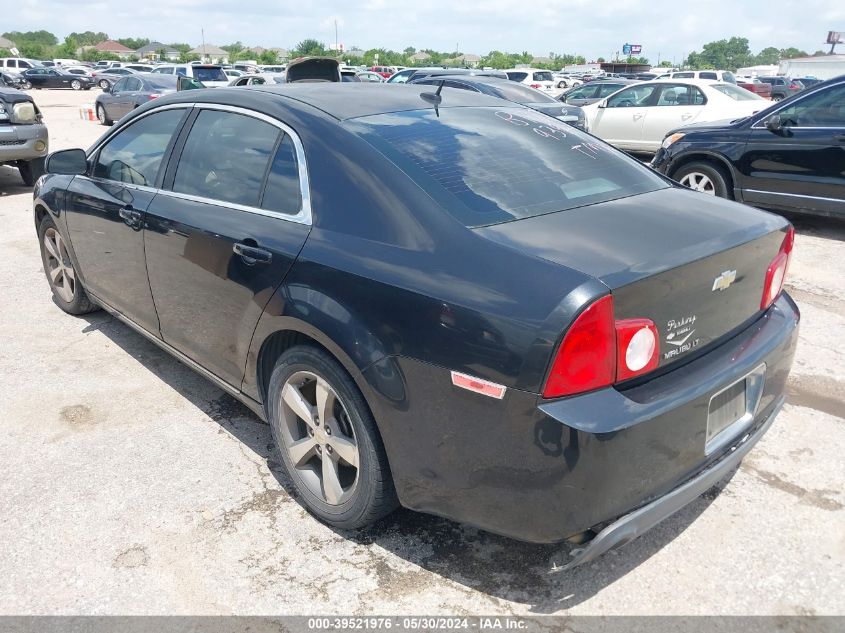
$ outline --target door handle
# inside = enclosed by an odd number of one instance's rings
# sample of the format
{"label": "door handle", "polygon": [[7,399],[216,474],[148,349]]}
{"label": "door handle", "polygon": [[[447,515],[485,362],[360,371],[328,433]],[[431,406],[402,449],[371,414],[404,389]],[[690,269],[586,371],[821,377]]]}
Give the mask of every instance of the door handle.
{"label": "door handle", "polygon": [[681,115],[682,120],[686,120],[692,117],[693,115],[689,113],[685,113]]}
{"label": "door handle", "polygon": [[251,265],[257,263],[261,263],[266,264],[271,262],[272,258],[272,252],[243,243],[235,243],[233,246],[233,252],[241,257],[245,263]]}
{"label": "door handle", "polygon": [[640,119],[644,116],[641,114],[634,114],[633,116],[633,120],[635,120],[635,121]]}
{"label": "door handle", "polygon": [[124,221],[128,225],[133,228],[139,228],[142,215],[140,211],[136,210],[130,206],[125,206],[118,211],[119,215]]}

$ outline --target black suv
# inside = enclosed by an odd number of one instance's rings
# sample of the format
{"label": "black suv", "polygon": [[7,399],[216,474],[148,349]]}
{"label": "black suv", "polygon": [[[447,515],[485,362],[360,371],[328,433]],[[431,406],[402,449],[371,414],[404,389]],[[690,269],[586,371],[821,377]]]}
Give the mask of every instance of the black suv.
{"label": "black suv", "polygon": [[653,167],[690,188],[777,211],[798,211],[845,218],[845,75],[819,84],[749,117],[733,121],[694,124],[670,131],[652,162]]}
{"label": "black suv", "polygon": [[759,81],[772,85],[772,101],[779,101],[787,98],[799,92],[804,89],[804,85],[789,78],[783,77],[758,77]]}

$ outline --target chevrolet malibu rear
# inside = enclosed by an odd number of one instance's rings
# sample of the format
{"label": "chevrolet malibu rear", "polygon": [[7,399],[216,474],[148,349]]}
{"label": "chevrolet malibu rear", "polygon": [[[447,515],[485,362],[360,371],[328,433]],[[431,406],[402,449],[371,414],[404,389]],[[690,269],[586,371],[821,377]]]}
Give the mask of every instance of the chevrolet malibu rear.
{"label": "chevrolet malibu rear", "polygon": [[[178,214],[178,196],[166,204],[151,203],[143,224],[146,263],[163,345],[229,384],[234,394],[269,421],[284,463],[304,505],[323,521],[342,528],[361,528],[401,504],[528,542],[579,542],[569,564],[583,563],[638,536],[728,476],[772,424],[781,406],[797,339],[798,309],[782,289],[793,247],[793,228],[781,217],[681,188],[597,139],[538,112],[467,91],[432,92],[430,87],[304,86],[234,92],[223,89],[164,97],[133,116],[190,100],[189,107],[228,112],[235,106],[281,122],[298,151],[285,155],[300,168],[285,171],[284,199],[292,204],[297,222],[279,226],[279,240],[249,227],[268,222],[266,209],[253,220],[241,205],[226,212]],[[239,312],[224,288],[251,278],[261,275],[249,311]],[[61,199],[50,187],[68,186],[67,176],[48,176],[36,193],[36,206]],[[169,159],[157,198],[169,199],[168,188],[192,153]],[[83,268],[74,272],[74,294],[88,286],[92,303],[110,309],[108,300],[97,296]],[[210,246],[236,226],[250,234],[232,248]],[[289,260],[272,280],[270,273],[284,239],[291,242]],[[61,225],[45,228],[45,270],[51,267],[50,235],[62,237]],[[236,346],[220,323],[231,315],[240,337]],[[70,210],[65,248],[74,254],[74,212]],[[193,244],[187,221],[203,223]],[[203,163],[190,166],[201,188]],[[111,311],[131,322],[131,308]],[[177,292],[184,257],[186,286]],[[207,259],[215,272],[201,279]],[[216,306],[212,316],[193,306]],[[195,296],[208,286],[215,296]]]}

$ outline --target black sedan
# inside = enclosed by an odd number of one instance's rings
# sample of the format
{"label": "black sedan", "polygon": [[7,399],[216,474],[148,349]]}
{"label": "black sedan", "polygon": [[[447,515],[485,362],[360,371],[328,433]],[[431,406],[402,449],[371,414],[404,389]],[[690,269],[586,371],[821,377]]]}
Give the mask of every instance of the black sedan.
{"label": "black sedan", "polygon": [[67,72],[58,67],[40,67],[26,70],[22,74],[34,89],[51,88],[61,88],[77,90],[89,90],[94,84],[94,79],[85,76],[75,75]]}
{"label": "black sedan", "polygon": [[31,87],[28,81],[23,76],[16,74],[0,72],[0,87],[14,88],[20,90],[26,90]]}
{"label": "black sedan", "polygon": [[670,132],[652,163],[656,169],[687,186],[711,194],[778,211],[804,212],[845,218],[845,76],[817,85],[747,118],[729,122],[693,124]]}
{"label": "black sedan", "polygon": [[401,504],[529,541],[588,540],[569,563],[578,564],[629,540],[693,500],[729,473],[768,429],[780,409],[797,339],[798,308],[781,289],[792,249],[793,228],[779,216],[687,190],[591,136],[529,108],[468,90],[446,90],[435,100],[430,86],[306,83],[177,92],[139,107],[88,149],[52,153],[34,195],[34,216],[45,272],[57,306],[74,315],[102,307],[239,399],[268,421],[299,501],[320,519],[339,528],[362,528]]}
{"label": "black sedan", "polygon": [[107,88],[98,96],[95,102],[95,109],[98,120],[105,125],[110,125],[144,103],[162,96],[177,89],[177,76],[171,75],[144,73],[139,73],[120,78],[114,85]]}
{"label": "black sedan", "polygon": [[560,101],[532,88],[509,80],[491,76],[451,75],[440,75],[417,79],[413,79],[408,83],[418,85],[425,85],[474,91],[511,101],[544,113],[581,129],[585,129],[585,115],[583,110],[576,106],[561,105]]}

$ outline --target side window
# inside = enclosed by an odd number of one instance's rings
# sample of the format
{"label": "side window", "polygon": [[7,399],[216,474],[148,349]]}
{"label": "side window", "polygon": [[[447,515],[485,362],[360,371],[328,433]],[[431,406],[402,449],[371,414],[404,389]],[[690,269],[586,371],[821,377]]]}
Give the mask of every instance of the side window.
{"label": "side window", "polygon": [[285,136],[278,149],[272,163],[261,204],[261,208],[287,214],[296,215],[301,210],[302,202],[298,165],[294,146],[289,136]]}
{"label": "side window", "polygon": [[454,81],[446,81],[445,86],[447,87],[469,91],[478,92],[478,91],[464,84],[459,83]]}
{"label": "side window", "polygon": [[677,106],[702,105],[707,102],[703,94],[696,86],[665,86],[662,90],[657,105],[660,106]]}
{"label": "side window", "polygon": [[782,120],[785,124],[795,127],[845,128],[845,86],[841,85],[808,96],[794,103],[779,112]]}
{"label": "side window", "polygon": [[126,91],[127,81],[128,79],[124,78],[117,81],[114,85],[112,92],[115,93]]}
{"label": "side window", "polygon": [[254,207],[258,206],[262,182],[274,148],[281,132],[277,127],[249,116],[228,112],[212,110],[202,110],[196,120],[189,134],[179,161],[173,186],[175,192]]}
{"label": "side window", "polygon": [[599,98],[603,98],[617,91],[621,86],[618,84],[613,84],[607,85],[603,83],[599,83],[597,87],[597,93],[595,96]]}
{"label": "side window", "polygon": [[679,73],[674,73],[670,76],[673,78],[693,78],[695,73],[691,72],[677,72]]}
{"label": "side window", "polygon": [[184,68],[176,68],[176,70],[175,74],[177,75],[184,76],[188,76],[187,74],[187,70]]}
{"label": "side window", "polygon": [[164,153],[184,113],[183,109],[174,109],[160,112],[144,117],[118,133],[100,150],[94,169],[93,176],[100,178],[139,185],[154,186]]}
{"label": "side window", "polygon": [[713,72],[711,72],[703,71],[699,73],[699,78],[703,79],[714,80],[718,79],[717,73]]}
{"label": "side window", "polygon": [[607,104],[607,108],[626,107],[641,107],[647,105],[655,91],[660,87],[657,83],[650,85],[638,85],[624,90],[609,98]]}
{"label": "side window", "polygon": [[139,79],[132,77],[127,77],[125,81],[126,81],[126,91],[139,91],[142,87],[141,82]]}

